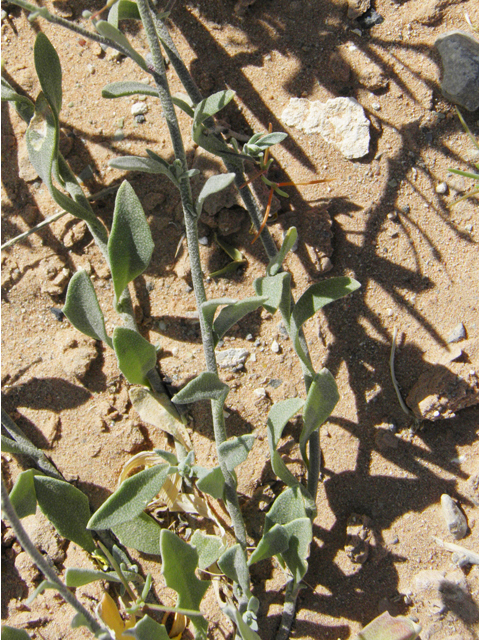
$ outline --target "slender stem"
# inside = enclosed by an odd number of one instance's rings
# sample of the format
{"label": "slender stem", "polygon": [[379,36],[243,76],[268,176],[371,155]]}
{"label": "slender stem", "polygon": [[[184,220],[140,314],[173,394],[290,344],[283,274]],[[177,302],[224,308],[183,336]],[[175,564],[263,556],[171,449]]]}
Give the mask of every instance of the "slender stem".
{"label": "slender stem", "polygon": [[50,565],[46,561],[32,542],[22,525],[9,498],[8,493],[2,477],[1,488],[1,503],[3,512],[10,522],[18,541],[22,547],[30,556],[36,565],[50,582],[54,584],[66,602],[70,604],[77,612],[84,616],[92,632],[95,633],[104,631],[104,629],[95,619],[91,614],[64,585]]}
{"label": "slender stem", "polygon": [[283,612],[280,626],[275,637],[275,640],[288,640],[293,622],[295,617],[296,603],[301,584],[295,584],[294,580],[290,579],[287,583]]}
{"label": "slender stem", "polygon": [[[175,158],[181,161],[185,173],[180,179],[180,193],[184,215],[186,234],[193,284],[199,315],[203,346],[206,362],[207,371],[217,373],[217,368],[215,356],[213,334],[204,317],[201,306],[207,299],[204,285],[199,250],[196,214],[189,179],[186,173],[188,168],[182,137],[171,96],[162,55],[152,15],[147,0],[138,0],[137,4],[148,41],[153,64],[150,69],[154,78],[173,145]],[[225,482],[225,501],[238,542],[245,549],[247,544],[245,527],[238,501],[235,478],[226,466],[221,455],[219,455],[219,463]],[[218,448],[227,438],[222,402],[213,400],[212,405],[212,419],[218,456]]]}
{"label": "slender stem", "polygon": [[133,602],[136,600],[136,596],[129,584],[122,571],[120,566],[114,557],[103,543],[99,540],[99,545],[102,550],[113,568],[116,572],[122,584],[129,595]]}

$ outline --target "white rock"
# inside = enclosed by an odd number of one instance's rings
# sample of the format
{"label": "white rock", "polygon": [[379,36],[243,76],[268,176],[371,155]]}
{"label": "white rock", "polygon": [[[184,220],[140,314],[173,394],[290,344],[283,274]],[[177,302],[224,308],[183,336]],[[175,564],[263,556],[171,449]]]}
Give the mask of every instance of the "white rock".
{"label": "white rock", "polygon": [[273,353],[279,353],[280,349],[280,347],[279,343],[275,340],[274,339],[271,345],[271,349]]}
{"label": "white rock", "polygon": [[148,111],[148,107],[146,103],[144,102],[137,102],[133,104],[131,108],[131,112],[133,116],[141,115],[145,115]]}
{"label": "white rock", "polygon": [[225,351],[216,351],[216,355],[219,368],[231,368],[235,369],[243,366],[243,365],[250,354],[246,349],[238,348],[232,348]]}
{"label": "white rock", "polygon": [[281,115],[281,119],[288,126],[293,126],[309,134],[320,133],[325,140],[337,147],[344,156],[349,159],[360,158],[368,154],[370,137],[369,132],[369,122],[362,107],[354,98],[342,98],[328,99],[325,104],[319,101],[309,101],[305,99],[293,98]]}
{"label": "white rock", "polygon": [[266,392],[264,388],[260,387],[253,390],[253,394],[256,399],[261,399],[266,397]]}

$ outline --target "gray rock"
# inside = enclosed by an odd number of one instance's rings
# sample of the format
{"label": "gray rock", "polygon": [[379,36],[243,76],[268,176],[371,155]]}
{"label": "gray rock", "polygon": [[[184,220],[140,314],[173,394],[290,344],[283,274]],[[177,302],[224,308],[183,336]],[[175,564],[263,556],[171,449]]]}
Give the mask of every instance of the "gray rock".
{"label": "gray rock", "polygon": [[240,348],[232,348],[225,351],[216,351],[217,362],[219,367],[224,369],[229,368],[236,369],[241,368],[244,364],[247,358],[250,354],[246,349]]}
{"label": "gray rock", "polygon": [[449,344],[453,343],[458,342],[466,338],[466,331],[463,323],[458,323],[446,339]]}
{"label": "gray rock", "polygon": [[463,107],[470,111],[475,111],[479,106],[478,86],[479,82],[479,67],[478,42],[468,34],[461,31],[452,31],[442,35],[435,41],[435,45],[441,56],[443,69],[443,77],[441,85],[442,94],[450,101]]}
{"label": "gray rock", "polygon": [[371,0],[348,0],[348,9],[347,14],[348,18],[352,19],[356,19],[362,15],[370,8]]}
{"label": "gray rock", "polygon": [[441,497],[441,504],[444,518],[450,532],[455,539],[459,540],[465,537],[468,529],[467,521],[465,517],[451,497],[444,493]]}

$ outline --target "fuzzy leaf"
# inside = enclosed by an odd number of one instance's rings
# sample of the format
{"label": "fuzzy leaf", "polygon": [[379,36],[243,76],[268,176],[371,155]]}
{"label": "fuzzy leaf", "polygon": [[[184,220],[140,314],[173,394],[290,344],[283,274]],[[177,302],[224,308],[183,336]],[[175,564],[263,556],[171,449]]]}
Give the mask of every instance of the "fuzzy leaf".
{"label": "fuzzy leaf", "polygon": [[297,353],[307,367],[311,368],[311,364],[308,358],[304,352],[299,342],[299,333],[302,325],[318,311],[328,304],[343,297],[348,294],[353,292],[361,286],[359,282],[349,277],[339,277],[328,279],[312,285],[304,292],[295,305],[291,317],[291,321],[293,329],[293,339],[294,347]]}
{"label": "fuzzy leaf", "polygon": [[297,519],[285,524],[284,528],[289,538],[289,544],[288,549],[281,554],[291,572],[296,584],[302,580],[308,568],[308,564],[307,559],[309,555],[309,550],[312,539],[312,524],[310,518],[306,517]]}
{"label": "fuzzy leaf", "polygon": [[[163,529],[160,538],[161,555],[163,564],[162,570],[167,586],[175,590],[178,595],[177,608],[199,611],[200,604],[210,584],[210,581],[202,581],[197,578],[195,571],[198,565],[198,554],[195,548],[182,540],[171,531]],[[195,629],[198,637],[206,638],[208,624],[204,617],[191,617],[191,622]]]}
{"label": "fuzzy leaf", "polygon": [[252,448],[255,441],[255,436],[251,435],[244,435],[227,440],[218,446],[218,452],[225,463],[229,471],[233,471],[235,467],[243,463],[247,458],[249,453]]}
{"label": "fuzzy leaf", "polygon": [[235,177],[235,173],[228,173],[226,174],[220,174],[212,176],[208,179],[202,188],[196,203],[196,208],[197,218],[201,214],[204,202],[210,196],[224,189],[234,181]]}
{"label": "fuzzy leaf", "polygon": [[218,237],[217,234],[214,234],[214,240],[230,258],[235,261],[240,263],[245,262],[245,258],[241,252],[231,245]]}
{"label": "fuzzy leaf", "polygon": [[127,380],[132,384],[139,384],[145,386],[149,385],[147,377],[147,373],[155,367],[157,356],[155,346],[149,342],[134,330],[122,327],[116,327],[113,334],[113,346],[118,361],[118,365]]}
{"label": "fuzzy leaf", "polygon": [[262,303],[266,310],[273,314],[281,307],[286,319],[290,317],[291,282],[291,275],[285,271],[272,276],[268,276],[257,279],[253,283],[256,292],[258,296],[267,297],[269,301]]}
{"label": "fuzzy leaf", "polygon": [[240,585],[244,594],[248,597],[250,593],[250,580],[245,553],[239,544],[237,543],[225,551],[218,561],[218,565],[224,574],[235,582]]}
{"label": "fuzzy leaf", "polygon": [[35,489],[38,505],[44,514],[57,530],[60,535],[84,548],[88,553],[93,553],[96,548],[91,533],[86,528],[90,515],[90,510],[88,500],[85,494],[68,482],[39,475],[35,475],[34,480]]}
{"label": "fuzzy leaf", "polygon": [[210,328],[213,328],[213,324],[216,311],[219,306],[229,305],[234,304],[237,302],[235,299],[223,298],[217,299],[210,299],[200,305],[206,322]]}
{"label": "fuzzy leaf", "polygon": [[260,636],[244,621],[240,612],[235,609],[232,613],[235,622],[237,626],[237,632],[239,632],[242,640],[261,640]]}
{"label": "fuzzy leaf", "polygon": [[224,90],[214,94],[203,100],[196,106],[194,113],[194,118],[193,127],[195,128],[205,121],[205,120],[219,112],[222,109],[233,99],[235,92],[231,90]]}
{"label": "fuzzy leaf", "polygon": [[354,640],[416,640],[422,629],[421,625],[417,624],[408,618],[401,616],[393,617],[387,612],[385,612],[377,617],[355,636]]}
{"label": "fuzzy leaf", "polygon": [[198,489],[204,493],[206,493],[216,499],[224,499],[225,480],[222,472],[219,466],[210,469],[206,469],[201,467],[195,466],[194,471],[198,478],[196,485]]}
{"label": "fuzzy leaf", "polygon": [[166,628],[164,625],[160,624],[147,615],[145,615],[133,628],[129,629],[123,633],[123,638],[133,637],[137,640],[169,640],[169,636]]}
{"label": "fuzzy leaf", "polygon": [[265,522],[265,532],[267,532],[276,524],[285,525],[297,519],[306,517],[306,510],[302,493],[299,487],[290,487],[283,491],[276,499],[266,515]]}
{"label": "fuzzy leaf", "polygon": [[74,327],[86,335],[96,340],[102,340],[112,348],[112,340],[108,337],[105,327],[104,317],[97,299],[94,286],[85,270],[81,269],[71,278],[68,286],[65,304],[62,310],[65,315],[70,321]]}
{"label": "fuzzy leaf", "polygon": [[28,597],[25,602],[26,605],[30,605],[34,601],[37,596],[41,594],[47,589],[58,590],[58,585],[54,583],[47,580],[43,580],[34,590]]}
{"label": "fuzzy leaf", "polygon": [[268,276],[275,276],[280,270],[282,266],[284,260],[289,251],[291,250],[297,240],[298,236],[297,231],[295,227],[290,227],[286,233],[281,247],[277,255],[270,262],[267,268],[267,272]]}
{"label": "fuzzy leaf", "polygon": [[34,476],[39,473],[32,469],[30,469],[19,474],[10,494],[10,500],[17,514],[20,519],[27,516],[35,514],[37,505],[36,492],[35,493]]}
{"label": "fuzzy leaf", "polygon": [[[102,89],[102,97],[106,99],[113,99],[125,96],[136,95],[145,95],[158,97],[158,94],[155,88],[145,83],[134,81],[117,81],[119,82],[114,82],[107,85]],[[117,3],[120,4],[121,0]],[[132,3],[136,5],[136,3]]]}
{"label": "fuzzy leaf", "polygon": [[17,112],[24,121],[28,124],[33,116],[34,115],[35,107],[32,101],[27,97],[17,93],[3,77],[1,77],[1,101],[8,101],[12,102]]}
{"label": "fuzzy leaf", "polygon": [[285,426],[302,407],[304,403],[303,399],[297,398],[291,398],[277,403],[272,407],[269,413],[267,423],[267,432],[272,468],[276,475],[288,486],[295,486],[299,484],[297,480],[288,469],[277,449],[278,444],[282,436]]}
{"label": "fuzzy leaf", "polygon": [[255,550],[250,557],[248,562],[248,566],[260,561],[281,553],[289,548],[289,535],[283,525],[275,524],[270,530],[265,533],[259,542]]}
{"label": "fuzzy leaf", "polygon": [[35,104],[35,113],[30,122],[26,132],[26,144],[30,161],[40,177],[47,187],[50,194],[56,203],[66,211],[98,228],[99,222],[92,210],[83,205],[75,199],[70,198],[55,187],[52,181],[52,171],[54,160],[58,161],[59,169],[62,164],[62,157],[58,155],[58,148],[59,126],[54,114],[44,94],[40,92]]}
{"label": "fuzzy leaf", "polygon": [[70,567],[66,569],[65,576],[65,582],[66,586],[76,588],[100,580],[105,580],[120,583],[121,581],[119,577],[114,573],[109,573],[97,570],[76,568]]}
{"label": "fuzzy leaf", "polygon": [[118,28],[118,24],[119,20],[130,19],[141,20],[137,3],[129,0],[119,0],[109,9],[108,22],[115,27]]}
{"label": "fuzzy leaf", "polygon": [[120,486],[103,504],[90,519],[87,525],[88,529],[102,530],[109,529],[125,522],[130,521],[142,513],[150,501],[158,494],[169,474],[170,466],[165,463],[145,469],[124,481]]}
{"label": "fuzzy leaf", "polygon": [[252,297],[229,305],[223,308],[219,313],[213,324],[214,338],[215,347],[221,338],[226,334],[228,330],[232,327],[247,314],[255,310],[264,304],[269,299],[266,297]]}
{"label": "fuzzy leaf", "polygon": [[194,106],[188,95],[178,93],[172,96],[172,102],[183,111],[188,115],[193,118],[194,116]]}
{"label": "fuzzy leaf", "polygon": [[172,175],[166,162],[166,167],[155,158],[151,157],[129,156],[124,156],[116,158],[109,161],[109,166],[125,171],[138,171],[146,173],[166,175],[169,179],[172,179]]}
{"label": "fuzzy leaf", "polygon": [[142,207],[133,189],[128,182],[124,180],[117,193],[112,226],[108,244],[108,251],[112,276],[117,301],[129,282],[145,271],[150,261],[154,247],[150,230]]}
{"label": "fuzzy leaf", "polygon": [[62,71],[59,58],[55,49],[47,37],[43,32],[39,32],[36,37],[34,48],[34,60],[36,72],[43,92],[58,119],[62,104]]}
{"label": "fuzzy leaf", "polygon": [[135,409],[143,421],[157,428],[170,434],[188,450],[192,449],[192,446],[188,432],[181,420],[177,409],[165,392],[161,394],[149,390],[143,387],[134,387],[129,390],[129,397]]}
{"label": "fuzzy leaf", "polygon": [[160,549],[159,545],[161,529],[160,525],[150,516],[143,512],[137,516],[130,520],[116,525],[111,528],[113,532],[123,545],[128,548],[132,548],[143,553],[153,555],[160,555]]}
{"label": "fuzzy leaf", "polygon": [[210,372],[203,372],[191,381],[171,399],[176,404],[187,404],[203,400],[219,400],[224,401],[229,391],[228,385],[220,381],[218,375]]}
{"label": "fuzzy leaf", "polygon": [[191,543],[196,549],[199,557],[198,564],[199,569],[208,569],[211,565],[217,561],[225,549],[223,542],[218,536],[208,535],[197,529],[191,539]]}
{"label": "fuzzy leaf", "polygon": [[126,37],[114,26],[106,21],[101,20],[95,21],[94,25],[97,31],[106,38],[108,38],[128,51],[130,56],[143,70],[148,72],[148,66],[143,58],[131,45]]}
{"label": "fuzzy leaf", "polygon": [[31,636],[23,629],[18,629],[11,627],[7,625],[2,625],[1,630],[1,636],[3,640],[31,640]]}
{"label": "fuzzy leaf", "polygon": [[20,454],[29,456],[34,460],[37,467],[47,475],[63,481],[63,478],[41,450],[34,446],[23,433],[22,431],[10,417],[2,407],[1,412],[1,422],[2,426],[7,432],[11,436],[12,440],[2,435],[2,451],[7,450],[3,448],[9,446],[9,451],[16,454]]}
{"label": "fuzzy leaf", "polygon": [[316,374],[310,387],[305,404],[303,414],[303,421],[304,423],[300,437],[300,448],[304,461],[307,462],[306,446],[311,434],[325,422],[332,412],[339,399],[339,394],[335,380],[329,370],[325,368]]}
{"label": "fuzzy leaf", "polygon": [[283,142],[288,136],[288,134],[284,132],[273,132],[263,136],[254,143],[259,146],[263,149],[265,149],[276,144]]}

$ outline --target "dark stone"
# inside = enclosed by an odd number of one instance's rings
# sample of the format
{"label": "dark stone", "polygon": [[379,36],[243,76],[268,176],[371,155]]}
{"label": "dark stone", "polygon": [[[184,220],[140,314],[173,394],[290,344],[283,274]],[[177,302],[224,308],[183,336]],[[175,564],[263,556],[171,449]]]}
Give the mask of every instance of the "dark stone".
{"label": "dark stone", "polygon": [[479,82],[479,43],[468,34],[461,31],[453,31],[442,35],[435,41],[435,45],[442,59],[443,75],[441,86],[442,93],[448,100],[465,108],[470,111],[475,111],[479,106],[478,86]]}

